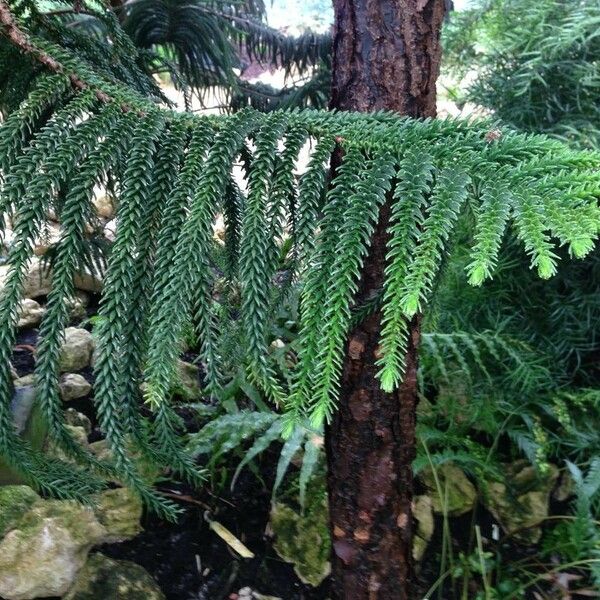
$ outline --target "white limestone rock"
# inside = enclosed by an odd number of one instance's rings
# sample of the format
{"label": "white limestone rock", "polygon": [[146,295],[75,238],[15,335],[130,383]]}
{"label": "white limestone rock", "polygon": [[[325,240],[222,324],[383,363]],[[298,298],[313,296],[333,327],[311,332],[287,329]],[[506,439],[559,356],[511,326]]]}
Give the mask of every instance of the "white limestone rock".
{"label": "white limestone rock", "polygon": [[91,333],[85,329],[73,327],[70,327],[65,330],[65,335],[61,351],[59,364],[61,372],[71,372],[78,371],[89,366],[94,347],[94,341]]}
{"label": "white limestone rock", "polygon": [[91,392],[92,388],[91,384],[81,375],[76,373],[65,373],[60,377],[59,388],[61,397],[65,402],[87,396]]}
{"label": "white limestone rock", "polygon": [[25,298],[21,302],[19,319],[18,324],[18,328],[22,329],[37,326],[41,321],[46,311],[39,303],[34,300],[29,298]]}

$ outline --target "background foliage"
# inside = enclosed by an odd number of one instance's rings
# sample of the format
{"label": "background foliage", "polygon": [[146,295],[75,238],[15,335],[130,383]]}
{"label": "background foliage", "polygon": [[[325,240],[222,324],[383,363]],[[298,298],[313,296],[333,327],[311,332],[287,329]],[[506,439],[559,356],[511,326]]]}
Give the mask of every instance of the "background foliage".
{"label": "background foliage", "polygon": [[533,2],[526,0],[486,0],[473,3],[471,9],[454,13],[446,29],[446,64],[458,77],[469,74],[466,92],[459,92],[460,102],[469,101],[493,111],[506,123],[524,131],[549,133],[581,146],[596,147],[600,144],[598,89],[600,85],[600,41],[597,34],[600,21],[600,10],[594,1],[544,0]]}
{"label": "background foliage", "polygon": [[[0,347],[6,359],[12,346],[15,309],[31,242],[50,205],[60,215],[65,234],[50,260],[55,277],[36,368],[40,399],[52,437],[78,462],[95,470],[99,478],[81,477],[70,465],[38,456],[8,433],[2,449],[33,483],[52,493],[79,495],[117,476],[138,490],[155,509],[170,512],[174,508],[147,486],[130,457],[131,448],[195,482],[199,474],[187,450],[202,459],[215,486],[220,471],[231,486],[245,467],[260,475],[261,458],[273,446],[278,454],[273,494],[297,493],[299,507],[305,507],[311,479],[322,477],[321,422],[333,409],[341,348],[350,323],[382,303],[386,319],[383,337],[382,383],[391,388],[401,379],[405,320],[429,302],[421,352],[420,391],[422,396],[417,471],[457,464],[481,487],[504,478],[505,466],[524,456],[542,476],[554,463],[571,476],[576,493],[545,531],[539,560],[516,560],[510,538],[483,551],[475,534],[484,521],[474,515],[468,544],[458,550],[446,517],[443,539],[430,556],[447,593],[515,598],[566,563],[579,574],[597,579],[598,519],[598,251],[591,246],[598,227],[598,154],[573,152],[547,139],[515,133],[492,122],[409,123],[383,114],[370,117],[278,112],[268,117],[247,110],[226,119],[170,112],[151,74],[168,73],[180,88],[201,95],[218,84],[234,109],[251,103],[267,110],[276,106],[278,94],[255,95],[236,73],[246,56],[301,72],[328,61],[320,36],[296,43],[259,24],[265,7],[250,3],[236,5],[234,14],[222,3],[192,5],[153,1],[127,4],[115,14],[91,3],[84,13],[41,11],[29,1],[10,5],[40,51],[60,61],[85,87],[79,89],[61,75],[53,75],[4,40],[0,49],[0,98],[6,119],[1,132],[3,209],[17,220],[19,241],[9,256],[14,273],[1,305]],[[598,144],[596,4],[503,0],[453,16],[448,33],[448,67],[475,69],[475,82],[463,97],[492,110],[514,127],[564,138],[578,147]],[[118,199],[120,228],[109,254],[104,298],[95,330],[101,342],[96,369],[96,409],[113,452],[113,462],[100,464],[80,450],[65,430],[56,393],[55,364],[73,272],[100,264],[81,226],[93,217],[89,202],[94,183],[111,181]],[[384,194],[394,186],[396,196],[386,286],[370,307],[351,304],[360,259]],[[191,406],[202,429],[182,439],[182,421],[169,402],[179,397],[173,367],[184,340],[198,354],[208,388],[206,400]],[[347,157],[328,193],[327,158],[335,143],[342,143]],[[325,68],[291,100],[319,105]],[[302,145],[312,140],[308,170],[298,179],[294,170]],[[223,239],[213,240],[211,224],[219,211],[225,219]],[[2,391],[5,409],[13,392],[5,371]]]}

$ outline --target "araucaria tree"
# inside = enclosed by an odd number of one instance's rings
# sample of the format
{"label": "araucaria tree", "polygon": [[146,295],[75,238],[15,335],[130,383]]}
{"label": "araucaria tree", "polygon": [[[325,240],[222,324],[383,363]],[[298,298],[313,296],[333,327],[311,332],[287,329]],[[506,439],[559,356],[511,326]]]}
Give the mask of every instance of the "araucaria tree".
{"label": "araucaria tree", "polygon": [[[573,150],[543,136],[517,134],[488,121],[412,119],[433,114],[442,0],[378,3],[340,2],[336,7],[334,102],[339,108],[372,111],[388,108],[408,114],[309,111],[260,113],[248,109],[222,118],[174,112],[161,104],[116,23],[111,67],[97,63],[95,55],[43,35],[35,26],[35,5],[28,0],[10,6],[0,1],[0,74],[4,86],[28,86],[28,96],[0,126],[0,215],[11,219],[15,238],[7,260],[10,268],[0,299],[0,455],[30,483],[46,493],[80,498],[110,476],[136,489],[150,508],[171,517],[175,507],[144,481],[131,454],[141,454],[194,482],[201,477],[184,449],[178,419],[169,402],[183,333],[193,322],[200,341],[208,395],[220,389],[222,357],[216,342],[222,316],[214,286],[218,273],[209,260],[214,251],[213,222],[223,213],[228,267],[222,275],[239,288],[250,376],[287,411],[286,434],[308,419],[315,425],[329,421],[330,495],[335,548],[333,597],[366,600],[410,597],[410,461],[413,443],[415,354],[419,316],[429,300],[458,219],[472,221],[472,249],[465,279],[478,286],[493,274],[505,231],[512,230],[521,241],[533,268],[545,279],[556,271],[556,244],[565,245],[574,257],[586,256],[599,234],[600,154]],[[94,392],[98,420],[111,450],[111,459],[100,460],[78,445],[65,425],[58,395],[58,359],[76,273],[90,266],[86,224],[93,219],[92,199],[95,186],[109,177],[118,196],[118,230],[108,260],[99,315]],[[10,364],[21,295],[35,240],[51,211],[60,217],[62,237],[51,257],[52,286],[41,328],[35,369],[37,399],[52,441],[81,467],[39,454],[14,432],[11,413],[12,383]],[[301,293],[301,324],[297,359],[290,387],[278,377],[268,357],[267,318],[284,291],[276,274],[282,241],[292,246],[287,278]],[[306,143],[311,142],[310,160],[302,176],[294,174],[299,154]],[[15,71],[8,60],[17,50],[28,70]],[[328,178],[331,152],[334,173]],[[350,451],[363,462],[352,463]]]}
{"label": "araucaria tree", "polygon": [[[361,274],[351,301],[358,305],[373,305],[373,310],[352,328],[346,329],[338,408],[327,431],[329,500],[333,537],[333,587],[337,598],[409,598],[412,575],[412,465],[416,449],[417,364],[422,302],[431,289],[444,243],[467,195],[468,175],[440,171],[436,179],[437,192],[446,195],[445,204],[431,212],[424,234],[433,223],[437,230],[432,238],[422,237],[420,266],[409,271],[406,263],[413,254],[410,245],[420,239],[424,213],[419,198],[427,196],[433,175],[425,155],[414,149],[394,174],[397,188],[388,190],[381,196],[371,227],[368,253],[356,266]],[[445,0],[430,0],[415,3],[399,0],[377,3],[360,0],[334,1],[335,16],[331,108],[364,112],[386,110],[416,118],[436,117],[436,83],[441,59],[440,34],[445,11]],[[334,159],[334,169],[341,155],[341,149]]]}

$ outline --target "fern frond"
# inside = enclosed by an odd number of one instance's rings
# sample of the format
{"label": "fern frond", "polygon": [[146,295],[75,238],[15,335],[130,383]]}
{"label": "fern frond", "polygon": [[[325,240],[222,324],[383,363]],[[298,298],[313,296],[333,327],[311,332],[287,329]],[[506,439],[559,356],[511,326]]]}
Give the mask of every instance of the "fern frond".
{"label": "fern frond", "polygon": [[301,507],[304,508],[306,504],[306,494],[309,482],[316,470],[321,452],[321,448],[316,442],[314,434],[309,434],[304,444],[304,453],[300,470],[298,486],[299,484],[299,499]]}
{"label": "fern frond", "polygon": [[[194,455],[205,455],[209,457],[208,466],[214,465],[226,454],[235,450],[242,452],[243,456],[235,471],[230,484],[232,490],[244,468],[272,445],[280,441],[284,424],[283,416],[273,412],[262,412],[240,411],[240,412],[219,416],[212,420],[197,433],[189,436],[188,446]],[[304,505],[308,483],[316,471],[321,453],[321,447],[317,440],[318,434],[304,425],[296,428],[291,436],[286,439],[279,453],[272,492],[273,498],[281,486],[285,476],[289,471],[292,459],[304,448],[298,481],[301,504]],[[243,448],[245,441],[254,437],[253,443],[247,450]]]}
{"label": "fern frond", "polygon": [[266,431],[257,437],[252,445],[245,454],[244,457],[237,467],[232,478],[231,487],[233,488],[243,468],[269,447],[273,443],[281,439],[282,425],[281,419],[276,419]]}
{"label": "fern frond", "polygon": [[516,389],[525,389],[529,380],[537,380],[545,375],[543,371],[538,374],[533,350],[520,340],[500,331],[485,331],[474,333],[463,331],[456,331],[451,333],[437,332],[426,332],[422,334],[421,365],[429,382],[441,381],[452,384],[451,372],[462,382],[470,385],[482,375],[490,382],[492,379],[491,371],[493,367],[496,377],[503,371]]}
{"label": "fern frond", "polygon": [[214,462],[222,455],[239,446],[243,440],[264,432],[268,430],[278,418],[277,413],[267,412],[259,412],[241,411],[237,413],[228,414],[211,421],[196,434],[190,435],[188,445],[189,449],[196,455],[205,454],[210,455],[210,462]]}
{"label": "fern frond", "polygon": [[285,441],[281,450],[276,469],[276,475],[272,490],[272,495],[274,498],[283,481],[284,477],[293,458],[301,448],[304,438],[304,432],[301,427],[297,427],[292,434]]}

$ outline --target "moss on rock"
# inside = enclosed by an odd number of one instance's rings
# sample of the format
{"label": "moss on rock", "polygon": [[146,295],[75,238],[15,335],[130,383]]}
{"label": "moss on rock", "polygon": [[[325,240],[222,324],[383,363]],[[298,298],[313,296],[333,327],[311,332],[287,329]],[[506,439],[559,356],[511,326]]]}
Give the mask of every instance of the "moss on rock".
{"label": "moss on rock", "polygon": [[415,534],[413,540],[412,554],[415,561],[421,561],[433,534],[435,525],[432,504],[432,500],[429,496],[423,495],[414,497],[412,509],[416,525]]}
{"label": "moss on rock", "polygon": [[99,553],[90,556],[87,562],[78,575],[77,580],[62,600],[164,600],[164,595],[152,577],[141,566],[129,561],[111,559]]}
{"label": "moss on rock", "polygon": [[140,523],[143,508],[140,498],[128,488],[118,488],[104,491],[95,497],[96,504],[95,513],[100,523],[104,526],[108,533],[106,541],[113,542],[123,541],[134,537],[142,531]]}
{"label": "moss on rock", "polygon": [[0,596],[6,600],[27,600],[32,598],[62,596],[72,584],[79,570],[85,563],[88,552],[93,545],[102,541],[106,535],[106,530],[97,520],[91,509],[72,501],[46,500],[39,500],[31,505],[0,542]]}
{"label": "moss on rock", "polygon": [[271,515],[271,528],[276,537],[273,547],[279,556],[284,560],[294,565],[294,570],[301,581],[314,586],[318,586],[330,572],[330,566],[329,559],[331,544],[328,527],[328,515],[326,502],[323,501],[303,515],[283,503],[275,503],[272,508]]}
{"label": "moss on rock", "polygon": [[484,504],[501,526],[505,532],[512,535],[515,540],[523,544],[530,545],[538,543],[542,535],[541,525],[548,515],[550,494],[558,478],[559,472],[556,466],[550,465],[546,473],[540,473],[526,461],[517,461],[504,466],[506,477],[504,482],[493,482],[486,486],[484,497]]}
{"label": "moss on rock", "polygon": [[474,509],[477,499],[477,491],[461,469],[452,463],[446,463],[437,467],[435,474],[431,468],[424,469],[420,476],[428,489],[431,497],[433,510],[435,514],[446,514],[451,517],[458,517]]}
{"label": "moss on rock", "polygon": [[0,486],[0,538],[2,538],[22,517],[40,498],[36,492],[30,487],[23,485],[8,485],[6,486]]}

